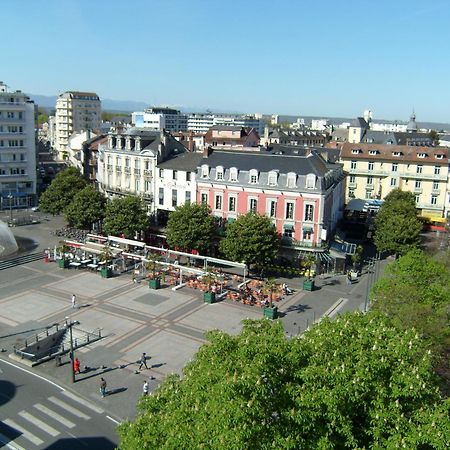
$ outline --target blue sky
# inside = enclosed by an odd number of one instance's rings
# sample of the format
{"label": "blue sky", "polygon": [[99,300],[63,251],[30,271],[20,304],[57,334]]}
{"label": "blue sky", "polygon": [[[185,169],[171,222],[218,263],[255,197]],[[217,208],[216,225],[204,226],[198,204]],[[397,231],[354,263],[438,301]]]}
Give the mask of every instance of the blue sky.
{"label": "blue sky", "polygon": [[226,1],[212,0],[2,0],[0,9],[2,38],[0,78],[12,88],[43,95],[56,95],[66,90],[93,90],[103,98],[144,101],[150,104],[233,111],[305,115],[355,117],[368,108],[374,112],[374,118],[407,120],[414,107],[419,121],[450,122],[449,56],[450,48],[450,6],[446,0],[411,1],[297,0],[230,0]]}

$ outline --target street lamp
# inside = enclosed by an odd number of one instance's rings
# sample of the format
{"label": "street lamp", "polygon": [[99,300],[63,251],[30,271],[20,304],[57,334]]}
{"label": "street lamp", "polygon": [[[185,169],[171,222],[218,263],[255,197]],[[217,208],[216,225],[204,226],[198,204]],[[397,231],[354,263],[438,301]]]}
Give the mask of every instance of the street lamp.
{"label": "street lamp", "polygon": [[10,213],[10,221],[12,224],[13,219],[12,208],[12,201],[13,197],[11,191],[8,196],[9,201]]}
{"label": "street lamp", "polygon": [[75,360],[74,355],[73,341],[72,326],[77,325],[81,322],[77,321],[70,321],[69,323],[70,318],[69,317],[65,317],[65,322],[66,320],[65,326],[69,328],[70,336],[70,351],[71,371],[72,383],[75,383],[75,379],[74,360]]}

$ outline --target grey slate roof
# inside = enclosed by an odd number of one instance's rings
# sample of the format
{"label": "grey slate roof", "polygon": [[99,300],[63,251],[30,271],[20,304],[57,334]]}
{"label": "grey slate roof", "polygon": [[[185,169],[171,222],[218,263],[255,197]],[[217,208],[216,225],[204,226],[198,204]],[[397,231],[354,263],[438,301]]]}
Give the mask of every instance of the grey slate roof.
{"label": "grey slate roof", "polygon": [[351,127],[368,128],[368,125],[365,119],[361,117],[359,117],[353,120],[352,121],[350,125]]}
{"label": "grey slate roof", "polygon": [[171,158],[157,165],[157,168],[184,171],[191,172],[195,172],[203,157],[202,153],[191,153],[187,152],[181,154],[175,155]]}

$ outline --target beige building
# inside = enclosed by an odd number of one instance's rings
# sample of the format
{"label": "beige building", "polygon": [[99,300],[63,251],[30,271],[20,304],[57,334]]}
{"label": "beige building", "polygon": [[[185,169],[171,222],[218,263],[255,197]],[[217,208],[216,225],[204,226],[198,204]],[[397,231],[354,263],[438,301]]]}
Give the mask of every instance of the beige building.
{"label": "beige building", "polygon": [[69,143],[69,139],[74,132],[78,132],[84,130],[94,130],[99,128],[101,123],[101,101],[96,93],[68,91],[59,96],[56,103],[55,130],[55,149],[57,150],[59,158],[65,159]]}
{"label": "beige building", "polygon": [[346,204],[351,198],[372,199],[384,199],[393,189],[397,188],[414,193],[417,207],[423,215],[431,218],[436,217],[447,217],[450,211],[450,197],[448,147],[426,147],[399,145],[384,145],[361,143],[344,143],[341,150],[341,161],[347,174]]}

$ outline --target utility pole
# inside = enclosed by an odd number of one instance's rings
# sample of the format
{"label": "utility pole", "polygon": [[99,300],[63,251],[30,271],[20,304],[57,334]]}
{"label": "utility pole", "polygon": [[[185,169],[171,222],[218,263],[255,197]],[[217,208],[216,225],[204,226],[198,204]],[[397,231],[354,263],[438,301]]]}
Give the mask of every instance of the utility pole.
{"label": "utility pole", "polygon": [[10,221],[12,225],[13,220],[12,205],[12,201],[13,197],[11,191],[8,196],[9,201],[10,213]]}
{"label": "utility pole", "polygon": [[[75,379],[74,360],[75,360],[74,355],[73,338],[72,327],[75,325],[79,324],[79,321],[71,321],[69,317],[65,317],[66,323],[66,327],[70,328],[69,329],[70,341],[70,357],[71,365],[70,363],[71,371],[71,375],[72,383],[75,383]],[[67,322],[69,318],[70,322]]]}

